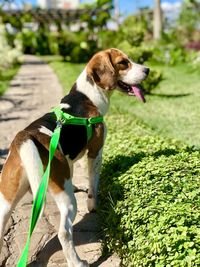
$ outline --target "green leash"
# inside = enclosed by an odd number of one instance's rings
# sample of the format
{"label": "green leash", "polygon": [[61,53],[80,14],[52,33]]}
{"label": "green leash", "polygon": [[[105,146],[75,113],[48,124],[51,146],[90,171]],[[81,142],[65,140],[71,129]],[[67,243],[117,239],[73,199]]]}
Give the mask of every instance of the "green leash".
{"label": "green leash", "polygon": [[83,118],[75,117],[64,112],[59,108],[57,107],[53,109],[57,119],[57,125],[51,137],[49,149],[49,157],[48,164],[42,178],[41,182],[37,191],[36,196],[33,202],[32,210],[29,228],[29,231],[26,243],[20,258],[17,264],[17,267],[26,267],[28,258],[28,252],[30,244],[31,236],[37,222],[43,206],[46,198],[46,195],[50,173],[51,162],[53,158],[59,142],[62,125],[70,124],[77,125],[84,125],[87,130],[87,141],[92,137],[92,125],[103,122],[103,118],[102,116],[90,118],[89,119]]}

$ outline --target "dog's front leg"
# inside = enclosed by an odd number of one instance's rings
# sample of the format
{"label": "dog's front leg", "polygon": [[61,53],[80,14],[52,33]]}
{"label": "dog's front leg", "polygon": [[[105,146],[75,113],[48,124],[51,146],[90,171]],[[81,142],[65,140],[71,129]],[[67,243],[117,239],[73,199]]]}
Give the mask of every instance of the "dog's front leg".
{"label": "dog's front leg", "polygon": [[89,185],[88,195],[87,204],[88,210],[91,212],[95,211],[97,207],[97,203],[98,189],[100,172],[102,161],[102,149],[101,149],[98,154],[96,158],[92,158],[88,157],[88,167]]}

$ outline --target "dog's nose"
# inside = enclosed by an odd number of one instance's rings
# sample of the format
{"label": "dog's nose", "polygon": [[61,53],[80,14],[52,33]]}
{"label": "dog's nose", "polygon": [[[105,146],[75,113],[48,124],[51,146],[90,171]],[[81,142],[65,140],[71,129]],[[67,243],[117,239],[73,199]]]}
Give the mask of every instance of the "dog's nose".
{"label": "dog's nose", "polygon": [[147,76],[149,74],[150,70],[150,69],[145,67],[143,70],[143,71]]}

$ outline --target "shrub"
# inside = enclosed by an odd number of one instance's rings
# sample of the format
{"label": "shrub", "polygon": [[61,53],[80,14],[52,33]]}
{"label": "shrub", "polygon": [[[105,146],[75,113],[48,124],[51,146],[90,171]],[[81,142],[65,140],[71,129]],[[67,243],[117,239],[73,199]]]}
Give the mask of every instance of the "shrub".
{"label": "shrub", "polygon": [[27,29],[24,29],[16,35],[16,39],[20,42],[22,43],[23,52],[28,54],[32,54],[36,52],[37,46],[37,44],[36,33],[32,31]]}
{"label": "shrub", "polygon": [[152,56],[151,61],[161,64],[176,65],[174,64],[182,63],[187,61],[188,54],[186,50],[182,47],[174,43],[164,44],[158,44],[160,43],[156,44],[155,45],[152,49]]}
{"label": "shrub", "polygon": [[151,69],[149,76],[148,74],[148,79],[147,79],[142,83],[144,90],[146,94],[150,94],[158,85],[163,79],[163,73],[161,71],[153,70]]}
{"label": "shrub", "polygon": [[57,35],[53,32],[46,31],[41,28],[40,27],[38,31],[35,31],[24,28],[23,30],[16,35],[16,39],[20,42],[22,43],[23,52],[29,54],[49,55],[54,54],[58,54],[58,52]]}
{"label": "shrub", "polygon": [[99,31],[98,34],[97,38],[98,40],[98,47],[102,49],[106,49],[112,47],[116,47],[119,43],[118,37],[116,36],[118,36],[118,32],[117,31],[107,30],[101,30],[103,31]]}
{"label": "shrub", "polygon": [[59,33],[58,44],[60,54],[64,56],[67,61],[70,61],[75,63],[82,62],[87,62],[93,54],[97,51],[96,42],[92,40],[88,40],[88,34],[79,32],[74,33],[66,31],[65,31],[60,35]]}
{"label": "shrub", "polygon": [[[35,40],[36,42],[35,53],[41,55],[48,55],[53,54],[53,44],[55,45],[56,41],[56,39],[52,37],[55,37],[52,33],[48,31],[48,28],[44,26],[39,28],[37,32],[35,32]],[[56,53],[57,50],[54,51]]]}
{"label": "shrub", "polygon": [[21,46],[19,41],[18,43],[17,39],[14,43],[15,47],[13,48],[9,46],[6,37],[6,33],[5,28],[3,24],[0,24],[0,64],[0,73],[6,69],[12,67],[13,65],[18,63],[21,62],[22,59]]}
{"label": "shrub", "polygon": [[126,41],[124,41],[117,45],[117,48],[121,49],[123,51],[127,54],[130,55],[128,56],[134,60],[134,61],[142,64],[147,61],[152,57],[152,48],[150,47],[148,47],[142,44],[141,45],[140,47],[129,45],[131,44]]}
{"label": "shrub", "polygon": [[130,45],[133,46],[140,46],[150,33],[151,31],[150,23],[149,19],[145,15],[141,13],[140,15],[136,16],[132,15],[127,17],[122,23],[119,28],[118,35],[118,37],[120,41],[125,40],[127,40]]}
{"label": "shrub", "polygon": [[130,116],[121,115],[108,117],[108,123],[109,133],[104,152],[104,160],[100,186],[101,192],[101,206],[99,211],[104,219],[104,229],[106,236],[105,244],[108,249],[116,251],[122,258],[122,261],[125,266],[169,266],[200,266],[200,184],[199,180],[200,170],[200,152],[185,146],[174,140],[168,140],[159,136],[154,135],[150,130]]}

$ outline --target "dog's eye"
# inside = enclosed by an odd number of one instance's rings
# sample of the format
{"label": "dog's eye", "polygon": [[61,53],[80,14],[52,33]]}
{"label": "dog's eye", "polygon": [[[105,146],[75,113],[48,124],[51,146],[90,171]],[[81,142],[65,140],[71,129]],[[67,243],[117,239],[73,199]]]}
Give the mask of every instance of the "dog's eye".
{"label": "dog's eye", "polygon": [[118,63],[119,64],[123,64],[124,65],[128,64],[128,61],[127,60],[123,60]]}
{"label": "dog's eye", "polygon": [[130,61],[124,59],[119,62],[118,63],[121,67],[126,68],[128,68],[129,62]]}

